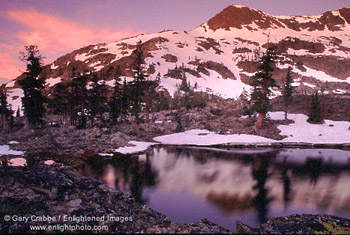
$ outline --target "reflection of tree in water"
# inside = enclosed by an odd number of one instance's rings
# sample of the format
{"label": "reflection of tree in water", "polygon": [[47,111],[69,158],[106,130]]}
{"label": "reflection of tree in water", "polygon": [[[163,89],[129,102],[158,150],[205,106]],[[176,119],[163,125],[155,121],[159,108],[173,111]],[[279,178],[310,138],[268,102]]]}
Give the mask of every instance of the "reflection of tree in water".
{"label": "reflection of tree in water", "polygon": [[142,179],[140,173],[139,167],[139,163],[137,160],[134,167],[133,167],[131,184],[130,189],[132,197],[133,196],[137,202],[141,203],[145,203],[145,202],[142,197],[143,184]]}
{"label": "reflection of tree in water", "polygon": [[283,197],[284,203],[285,210],[287,208],[290,201],[291,183],[290,177],[288,175],[288,167],[286,165],[286,159],[285,157],[282,167],[282,173],[281,171],[283,184],[284,193]]}
{"label": "reflection of tree in water", "polygon": [[316,185],[319,178],[322,172],[322,159],[307,159],[305,166],[306,170],[310,173],[310,180],[312,185],[314,186]]}
{"label": "reflection of tree in water", "polygon": [[[125,188],[130,188],[130,192],[137,202],[145,204],[148,201],[142,195],[144,187],[151,187],[156,185],[156,180],[157,174],[152,168],[150,160],[150,155],[146,153],[146,162],[144,163],[140,162],[138,157],[124,157],[115,161],[113,164],[117,171],[122,172],[124,185],[122,186]],[[118,185],[120,179],[116,178],[116,185]]]}
{"label": "reflection of tree in water", "polygon": [[145,181],[145,185],[151,187],[156,185],[156,178],[157,174],[156,173],[152,168],[150,160],[150,152],[146,153],[146,160],[144,173]]}
{"label": "reflection of tree in water", "polygon": [[267,180],[270,176],[270,174],[268,174],[268,169],[270,162],[270,157],[257,155],[252,165],[252,173],[253,179],[254,179],[258,182],[253,186],[253,190],[257,190],[257,194],[253,199],[253,206],[257,209],[258,213],[258,218],[260,223],[264,223],[267,221],[268,209],[268,205],[272,200],[273,199],[268,197],[268,189],[265,188],[265,183],[266,185]]}

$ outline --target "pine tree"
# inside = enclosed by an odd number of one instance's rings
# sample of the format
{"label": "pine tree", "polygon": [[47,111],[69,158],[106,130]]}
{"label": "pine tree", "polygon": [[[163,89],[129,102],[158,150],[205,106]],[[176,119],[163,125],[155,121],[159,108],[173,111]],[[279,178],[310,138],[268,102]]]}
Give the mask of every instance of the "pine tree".
{"label": "pine tree", "polygon": [[309,116],[307,121],[311,123],[323,123],[322,111],[321,110],[320,103],[318,95],[318,91],[316,89],[315,95],[314,93],[311,97],[311,108]]}
{"label": "pine tree", "polygon": [[146,116],[146,123],[149,123],[149,114],[154,108],[155,101],[159,95],[156,90],[159,84],[159,82],[155,81],[145,81],[143,87],[144,93],[144,97]]}
{"label": "pine tree", "polygon": [[22,99],[22,104],[24,109],[24,113],[28,122],[29,122],[29,127],[32,128],[37,125],[43,123],[42,119],[45,113],[45,109],[44,104],[47,101],[43,93],[45,82],[45,77],[41,74],[43,65],[42,60],[43,58],[38,49],[36,45],[25,46],[26,52],[21,52],[21,60],[27,63],[27,69],[24,74],[24,78],[18,81],[18,83],[21,87],[23,89],[24,95]]}
{"label": "pine tree", "polygon": [[21,116],[20,113],[20,108],[19,106],[16,112],[16,116],[17,118]]}
{"label": "pine tree", "polygon": [[253,91],[251,95],[251,101],[253,102],[252,109],[258,113],[258,117],[255,126],[257,129],[262,127],[263,125],[266,114],[270,109],[269,100],[269,96],[271,92],[271,87],[277,87],[275,79],[272,78],[272,73],[274,70],[273,66],[275,62],[276,57],[271,48],[269,48],[264,55],[260,58],[259,63],[258,70],[253,77],[252,81],[250,85],[253,86]]}
{"label": "pine tree", "polygon": [[86,126],[86,119],[87,97],[88,96],[87,85],[88,77],[86,73],[76,75],[75,71],[74,70],[73,76],[74,76],[71,81],[70,86],[70,95],[69,104],[71,115],[71,125],[77,125],[77,128],[85,128]]}
{"label": "pine tree", "polygon": [[5,128],[7,127],[10,115],[12,114],[10,108],[8,107],[7,98],[6,92],[4,90],[0,90],[0,126],[1,128]]}
{"label": "pine tree", "polygon": [[94,120],[97,115],[99,115],[100,122],[101,121],[103,121],[103,113],[108,110],[107,109],[107,98],[106,94],[107,92],[107,88],[104,80],[99,80],[96,73],[92,74],[92,80],[91,78],[92,87],[88,92],[88,103],[87,108],[90,115],[90,126],[93,127]]}
{"label": "pine tree", "polygon": [[69,108],[69,103],[71,95],[69,92],[69,89],[70,83],[61,82],[57,84],[56,84],[52,92],[51,97],[52,97],[49,101],[49,106],[51,109],[53,114],[60,115],[62,123],[68,123]]}
{"label": "pine tree", "polygon": [[122,100],[122,90],[120,82],[121,80],[120,75],[121,77],[121,70],[120,66],[118,66],[115,73],[114,77],[114,81],[113,92],[108,103],[109,108],[109,112],[110,118],[112,125],[116,125],[117,123],[118,118],[120,115],[122,111],[122,106],[121,108]]}
{"label": "pine tree", "polygon": [[122,88],[121,105],[121,114],[123,117],[124,119],[129,113],[129,106],[130,94],[128,85],[125,78],[124,79]]}
{"label": "pine tree", "polygon": [[293,89],[294,89],[292,85],[293,81],[291,74],[292,67],[289,67],[287,73],[285,82],[283,92],[282,90],[284,104],[285,108],[285,120],[287,120],[288,107],[293,101]]}
{"label": "pine tree", "polygon": [[132,90],[130,94],[130,98],[132,109],[131,107],[131,112],[135,119],[135,131],[137,136],[140,136],[140,130],[139,126],[142,120],[140,116],[140,114],[142,111],[142,101],[144,94],[144,83],[146,79],[147,76],[144,71],[144,62],[142,46],[142,42],[140,40],[139,42],[135,51],[134,50],[135,58],[134,64],[133,66],[133,70],[135,74],[133,82],[131,84],[131,88]]}

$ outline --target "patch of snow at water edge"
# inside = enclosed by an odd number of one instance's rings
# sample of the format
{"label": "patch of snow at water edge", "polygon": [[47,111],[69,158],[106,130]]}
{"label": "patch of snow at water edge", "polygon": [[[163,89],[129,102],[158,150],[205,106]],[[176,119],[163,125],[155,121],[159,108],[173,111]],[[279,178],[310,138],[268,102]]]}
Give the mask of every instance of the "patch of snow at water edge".
{"label": "patch of snow at water edge", "polygon": [[253,135],[242,134],[224,135],[214,133],[207,130],[194,129],[190,130],[180,133],[178,133],[156,137],[155,136],[154,140],[162,143],[162,144],[185,145],[200,145],[204,146],[221,144],[232,143],[267,143],[265,144],[271,143],[276,141],[271,139],[270,139],[259,136]]}
{"label": "patch of snow at water edge", "polygon": [[24,153],[23,151],[19,151],[13,150],[10,149],[9,145],[0,145],[0,156],[5,155],[23,155]]}
{"label": "patch of snow at water edge", "polygon": [[100,153],[97,155],[104,157],[111,157],[114,155],[111,153]]}
{"label": "patch of snow at water edge", "polygon": [[[307,122],[308,117],[303,114],[288,114],[288,118],[294,120],[294,123],[287,125],[279,125],[278,127],[281,131],[280,135],[288,136],[286,138],[278,141],[255,135],[240,134],[226,135],[217,134],[206,130],[201,130],[197,129],[185,131],[185,132],[155,137],[154,140],[163,144],[180,145],[191,145],[206,146],[222,144],[263,144],[278,143],[282,142],[286,143],[291,142],[321,144],[339,144],[350,143],[350,132],[349,130],[350,122],[325,120],[325,124],[311,124]],[[270,112],[267,116],[274,120],[284,120],[284,112]]]}
{"label": "patch of snow at water edge", "polygon": [[[350,132],[349,130],[350,122],[344,121],[335,121],[327,120],[322,124],[312,124],[307,122],[308,117],[303,114],[288,114],[288,118],[294,121],[294,123],[287,125],[279,125],[278,127],[281,131],[281,135],[289,136],[279,142],[294,142],[317,143],[330,143],[335,144],[350,143]],[[272,120],[284,120],[284,112],[271,112],[268,114]]]}
{"label": "patch of snow at water edge", "polygon": [[133,146],[129,146],[121,147],[114,151],[123,154],[131,154],[141,152],[146,150],[150,147],[158,143],[150,142],[132,141],[131,140],[128,144]]}

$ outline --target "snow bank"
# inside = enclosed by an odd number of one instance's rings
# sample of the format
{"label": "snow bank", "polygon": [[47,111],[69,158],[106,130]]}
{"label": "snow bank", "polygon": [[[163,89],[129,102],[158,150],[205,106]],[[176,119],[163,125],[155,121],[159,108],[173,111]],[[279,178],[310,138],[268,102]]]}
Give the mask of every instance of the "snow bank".
{"label": "snow bank", "polygon": [[163,144],[182,145],[200,145],[204,146],[221,144],[232,143],[238,143],[242,144],[251,143],[271,143],[276,141],[271,139],[270,139],[259,136],[253,135],[242,134],[224,135],[216,134],[216,133],[205,130],[194,129],[194,130],[185,131],[185,132],[155,137],[154,140],[159,142]]}
{"label": "snow bank", "polygon": [[100,153],[97,155],[104,157],[111,157],[114,155],[111,153]]}
{"label": "snow bank", "polygon": [[[350,122],[342,121],[335,121],[325,120],[325,124],[311,124],[307,122],[307,116],[302,114],[288,114],[288,118],[294,120],[295,123],[287,125],[279,125],[278,127],[281,131],[281,135],[287,136],[285,139],[277,141],[275,140],[255,135],[240,134],[226,135],[222,135],[206,130],[200,130],[196,129],[178,133],[156,137],[155,136],[154,140],[163,144],[180,145],[192,145],[205,146],[223,144],[260,144],[297,142],[302,143],[321,144],[339,144],[350,143],[350,129],[349,131]],[[284,120],[284,112],[271,112],[267,115],[274,120]]]}
{"label": "snow bank", "polygon": [[[288,118],[296,122],[288,125],[279,125],[278,127],[281,131],[281,135],[289,136],[279,142],[301,142],[319,144],[339,144],[350,143],[350,129],[349,131],[350,122],[342,121],[337,121],[325,120],[325,124],[311,124],[307,122],[308,117],[303,114],[288,114]],[[270,112],[269,115],[273,120],[280,120],[284,119],[284,112]]]}
{"label": "snow bank", "polygon": [[10,145],[0,145],[0,156],[5,155],[22,155],[25,153],[21,151],[19,151],[11,150],[9,146]]}
{"label": "snow bank", "polygon": [[131,154],[141,152],[146,150],[150,147],[158,143],[149,142],[131,141],[128,143],[133,146],[129,146],[121,147],[114,151],[122,154]]}

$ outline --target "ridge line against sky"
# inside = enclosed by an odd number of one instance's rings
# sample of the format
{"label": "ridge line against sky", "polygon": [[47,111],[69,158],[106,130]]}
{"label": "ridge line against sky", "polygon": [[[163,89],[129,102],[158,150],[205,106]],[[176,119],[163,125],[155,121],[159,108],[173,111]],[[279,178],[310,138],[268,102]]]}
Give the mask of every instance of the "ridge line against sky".
{"label": "ridge line against sky", "polygon": [[345,7],[350,7],[350,0],[295,0],[291,1],[271,0],[141,0],[134,1],[126,0],[62,0],[58,1],[40,0],[0,0],[0,84],[16,77],[25,70],[25,64],[18,59],[19,51],[24,51],[24,45],[33,44],[38,45],[41,52],[47,58],[44,63],[50,63],[58,57],[77,49],[88,45],[105,42],[112,42],[127,37],[142,33],[155,33],[165,29],[182,30],[190,30],[209,20],[226,7],[232,4],[242,5],[257,9],[272,15],[318,15],[331,10],[335,10]]}

